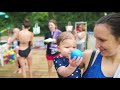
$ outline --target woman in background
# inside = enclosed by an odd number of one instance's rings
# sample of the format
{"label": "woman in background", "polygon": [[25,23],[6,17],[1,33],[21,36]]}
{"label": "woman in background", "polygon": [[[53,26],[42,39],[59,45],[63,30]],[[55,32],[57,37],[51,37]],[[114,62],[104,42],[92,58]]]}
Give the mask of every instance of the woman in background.
{"label": "woman in background", "polygon": [[57,26],[57,22],[55,20],[51,19],[48,23],[49,30],[45,35],[45,40],[44,40],[46,45],[47,45],[46,53],[46,57],[48,65],[48,73],[50,79],[52,76],[52,72],[53,60],[55,56],[59,53],[57,50],[56,39],[61,32],[61,30],[59,30]]}
{"label": "woman in background", "polygon": [[30,78],[32,78],[32,52],[31,47],[33,44],[33,39],[34,35],[30,30],[29,32],[31,24],[28,19],[26,19],[23,24],[22,27],[22,29],[19,33],[15,34],[10,43],[11,44],[14,40],[18,40],[19,42],[19,49],[18,54],[19,52],[18,57],[22,71],[22,77],[25,78],[27,77],[26,72],[26,62],[25,64],[26,60],[25,62],[26,59],[29,67],[29,70]]}

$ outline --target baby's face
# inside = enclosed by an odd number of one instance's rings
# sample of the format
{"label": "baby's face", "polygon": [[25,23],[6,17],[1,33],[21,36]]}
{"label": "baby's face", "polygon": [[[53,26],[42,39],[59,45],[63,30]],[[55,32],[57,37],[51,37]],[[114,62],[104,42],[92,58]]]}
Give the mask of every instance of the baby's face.
{"label": "baby's face", "polygon": [[63,43],[62,41],[58,47],[58,49],[61,53],[62,56],[69,58],[70,56],[71,51],[75,49],[76,47],[76,40],[74,39],[67,39],[63,41]]}

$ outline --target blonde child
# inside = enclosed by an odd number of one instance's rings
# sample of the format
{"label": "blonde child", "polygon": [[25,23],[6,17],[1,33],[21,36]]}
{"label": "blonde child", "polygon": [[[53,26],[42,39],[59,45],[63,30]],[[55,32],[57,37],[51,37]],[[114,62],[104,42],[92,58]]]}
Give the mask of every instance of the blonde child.
{"label": "blonde child", "polygon": [[17,28],[13,28],[9,31],[8,35],[9,33],[9,37],[8,40],[9,48],[15,49],[14,50],[15,52],[17,57],[16,64],[16,70],[12,73],[21,73],[21,67],[18,59],[19,55],[18,53],[19,49],[19,42],[20,41],[16,40],[11,44],[10,43],[14,35],[20,31],[21,30]]}

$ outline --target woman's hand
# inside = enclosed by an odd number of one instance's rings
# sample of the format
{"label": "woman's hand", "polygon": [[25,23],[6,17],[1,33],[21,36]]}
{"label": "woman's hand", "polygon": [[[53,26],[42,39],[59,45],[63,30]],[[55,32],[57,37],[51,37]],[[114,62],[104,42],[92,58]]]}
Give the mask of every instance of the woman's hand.
{"label": "woman's hand", "polygon": [[47,38],[49,39],[45,39],[44,42],[49,43],[53,41],[53,39],[51,38]]}

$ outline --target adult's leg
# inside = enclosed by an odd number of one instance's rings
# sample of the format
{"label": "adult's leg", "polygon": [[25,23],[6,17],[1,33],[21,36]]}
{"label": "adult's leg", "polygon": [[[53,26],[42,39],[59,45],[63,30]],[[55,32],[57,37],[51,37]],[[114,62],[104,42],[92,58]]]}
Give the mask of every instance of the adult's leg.
{"label": "adult's leg", "polygon": [[81,46],[81,50],[84,51],[85,49],[85,43],[82,43]]}
{"label": "adult's leg", "polygon": [[81,50],[79,49],[81,49],[80,44],[77,44],[77,49]]}
{"label": "adult's leg", "polygon": [[86,50],[85,49],[85,44],[83,43],[79,44],[77,44],[77,49],[81,50],[82,51]]}
{"label": "adult's leg", "polygon": [[27,58],[26,58],[29,69],[30,78],[32,78],[32,51],[30,51],[30,52]]}
{"label": "adult's leg", "polygon": [[50,79],[52,76],[52,72],[53,60],[47,60],[48,66],[48,73]]}

